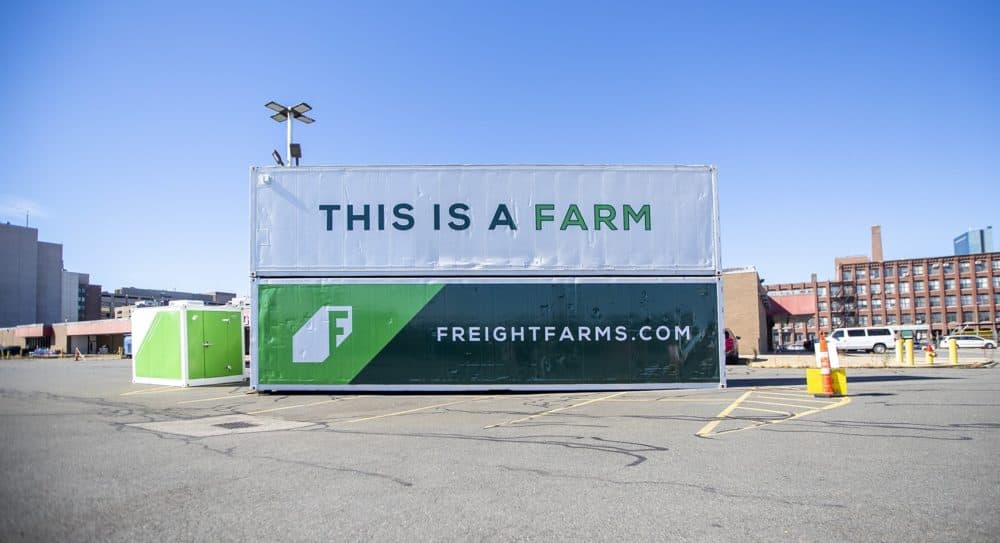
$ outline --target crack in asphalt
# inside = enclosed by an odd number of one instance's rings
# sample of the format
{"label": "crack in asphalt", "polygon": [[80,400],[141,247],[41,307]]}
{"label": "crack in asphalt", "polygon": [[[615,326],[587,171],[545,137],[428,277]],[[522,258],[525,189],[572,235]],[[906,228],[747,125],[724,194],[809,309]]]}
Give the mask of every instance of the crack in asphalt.
{"label": "crack in asphalt", "polygon": [[509,471],[534,473],[540,476],[565,479],[594,481],[608,484],[629,486],[634,485],[649,485],[685,488],[699,490],[706,493],[719,496],[739,499],[768,501],[776,504],[846,509],[848,505],[837,503],[831,503],[800,501],[795,501],[781,498],[750,494],[739,493],[722,490],[710,485],[702,485],[694,483],[686,483],[675,481],[651,480],[625,480],[602,477],[585,476],[557,473],[550,471],[501,465],[500,467]]}

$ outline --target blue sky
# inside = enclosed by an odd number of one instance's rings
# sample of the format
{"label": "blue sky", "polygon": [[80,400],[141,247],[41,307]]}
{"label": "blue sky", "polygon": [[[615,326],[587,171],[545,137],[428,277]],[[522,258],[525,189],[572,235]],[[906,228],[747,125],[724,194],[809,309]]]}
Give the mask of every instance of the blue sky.
{"label": "blue sky", "polygon": [[719,167],[723,266],[755,265],[768,283],[807,280],[812,271],[829,278],[835,256],[869,253],[871,224],[882,224],[886,259],[950,254],[952,238],[971,227],[1000,226],[998,87],[1000,10],[996,2],[434,2],[39,2],[11,4],[0,21],[1,96],[6,107],[0,139],[7,161],[0,183],[0,220],[39,227],[41,240],[63,243],[65,265],[109,289],[125,286],[248,293],[248,166],[270,163],[270,151],[284,144],[284,128],[269,120],[266,101],[311,103],[317,123],[296,130],[307,164],[512,163],[649,163],[714,164]]}

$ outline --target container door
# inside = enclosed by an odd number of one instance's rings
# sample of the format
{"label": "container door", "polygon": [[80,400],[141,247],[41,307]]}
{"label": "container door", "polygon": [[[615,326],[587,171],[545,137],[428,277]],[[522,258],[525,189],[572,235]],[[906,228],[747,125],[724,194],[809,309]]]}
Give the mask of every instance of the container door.
{"label": "container door", "polygon": [[188,358],[188,379],[200,379],[205,378],[206,374],[205,367],[205,321],[204,317],[206,312],[187,310]]}
{"label": "container door", "polygon": [[238,313],[215,311],[207,311],[203,313],[204,347],[203,351],[204,371],[205,378],[221,377],[242,374],[242,357],[240,345],[242,330],[242,321]]}

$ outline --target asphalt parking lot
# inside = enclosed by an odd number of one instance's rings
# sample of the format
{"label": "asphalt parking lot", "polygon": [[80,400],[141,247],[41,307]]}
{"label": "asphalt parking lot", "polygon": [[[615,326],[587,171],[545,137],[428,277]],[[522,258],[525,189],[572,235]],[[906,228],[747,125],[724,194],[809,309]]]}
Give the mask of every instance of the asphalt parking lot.
{"label": "asphalt parking lot", "polygon": [[332,540],[619,540],[996,541],[1000,536],[1000,470],[995,469],[1000,442],[1000,369],[933,368],[850,370],[848,397],[819,400],[805,393],[803,370],[731,367],[728,389],[530,394],[248,394],[246,386],[179,388],[130,384],[130,362],[121,360],[0,361],[0,484],[4,506],[0,515],[2,539],[95,541],[276,539],[281,541]]}

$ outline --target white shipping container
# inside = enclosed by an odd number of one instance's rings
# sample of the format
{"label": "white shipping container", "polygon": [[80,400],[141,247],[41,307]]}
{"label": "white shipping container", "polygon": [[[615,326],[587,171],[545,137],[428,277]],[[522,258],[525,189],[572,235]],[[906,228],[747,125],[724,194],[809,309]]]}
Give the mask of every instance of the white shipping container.
{"label": "white shipping container", "polygon": [[705,276],[719,273],[720,261],[716,168],[709,166],[671,166],[639,165],[573,166],[395,166],[257,167],[251,169],[251,264],[256,277],[476,275],[616,275]]}

